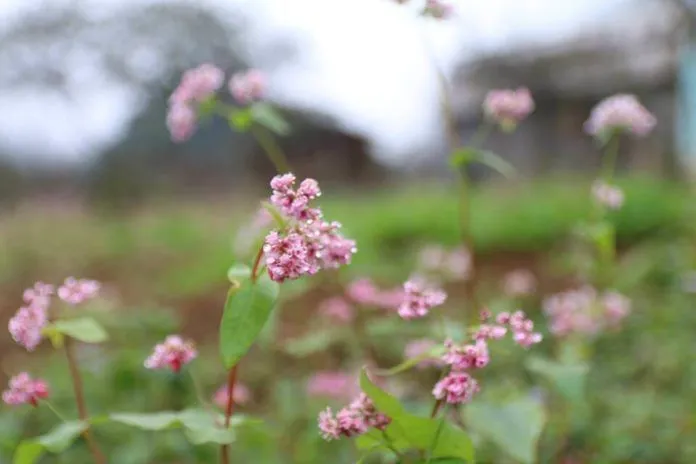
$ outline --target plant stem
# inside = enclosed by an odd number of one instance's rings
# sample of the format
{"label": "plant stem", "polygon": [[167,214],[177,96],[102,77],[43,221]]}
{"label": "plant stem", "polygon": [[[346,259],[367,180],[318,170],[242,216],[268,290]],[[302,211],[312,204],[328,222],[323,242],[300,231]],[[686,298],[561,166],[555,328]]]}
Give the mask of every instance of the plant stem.
{"label": "plant stem", "polygon": [[272,135],[268,133],[265,128],[257,126],[252,126],[250,131],[273,164],[278,174],[290,172],[290,167],[287,158],[281,148],[275,141]]}
{"label": "plant stem", "polygon": [[[225,413],[225,420],[224,425],[225,429],[229,428],[231,417],[233,413],[234,403],[234,389],[236,382],[238,364],[237,364],[231,368],[228,374],[227,389],[227,401]],[[221,464],[229,464],[229,445],[221,445],[220,453],[221,451]]]}
{"label": "plant stem", "polygon": [[[64,345],[69,371],[71,376],[79,418],[84,422],[88,422],[89,417],[84,397],[84,393],[81,378],[75,357],[74,357],[72,341],[69,337],[66,337]],[[94,459],[95,463],[100,464],[106,464],[107,461],[93,437],[88,428],[82,434]]]}
{"label": "plant stem", "polygon": [[611,183],[615,172],[620,143],[620,138],[618,134],[613,134],[607,143],[604,155],[604,158],[602,166],[602,180],[608,184]]}
{"label": "plant stem", "polygon": [[440,420],[434,437],[428,452],[428,456],[427,460],[425,464],[430,464],[440,436],[446,419],[444,415]]}
{"label": "plant stem", "polygon": [[262,244],[255,258],[251,272],[251,279],[252,283],[255,283],[258,277],[258,273],[260,264],[264,253],[263,252],[263,246]]}
{"label": "plant stem", "polygon": [[46,405],[46,407],[50,410],[63,422],[67,422],[66,418],[49,402],[45,400],[42,400],[42,404]]}

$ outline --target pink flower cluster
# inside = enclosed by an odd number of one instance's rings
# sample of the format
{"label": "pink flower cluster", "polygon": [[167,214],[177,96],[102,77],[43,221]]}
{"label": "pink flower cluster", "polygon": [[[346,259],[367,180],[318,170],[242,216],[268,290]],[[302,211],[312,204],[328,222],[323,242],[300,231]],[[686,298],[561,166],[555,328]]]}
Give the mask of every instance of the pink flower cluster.
{"label": "pink flower cluster", "polygon": [[181,142],[190,138],[196,130],[198,105],[214,96],[217,91],[222,87],[224,79],[224,71],[211,64],[204,64],[198,67],[185,72],[179,84],[170,97],[167,118],[167,125],[174,141]]}
{"label": "pink flower cluster", "polygon": [[536,279],[533,273],[525,269],[518,269],[505,274],[503,285],[504,291],[508,296],[515,297],[524,296],[532,294],[535,292],[537,283]]}
{"label": "pink flower cluster", "polygon": [[339,371],[318,371],[308,380],[306,389],[309,396],[314,397],[326,397],[340,399],[349,399],[359,394],[360,390],[355,375],[347,372]]}
{"label": "pink flower cluster", "polygon": [[377,411],[373,403],[364,393],[360,393],[358,397],[354,400],[346,407],[342,409],[334,416],[331,408],[327,408],[319,414],[318,423],[321,434],[324,439],[328,441],[337,439],[343,436],[348,438],[363,434],[371,428],[375,428],[379,430],[384,430],[392,420],[385,415]]}
{"label": "pink flower cluster", "polygon": [[366,278],[362,278],[354,281],[347,286],[346,293],[349,298],[357,304],[376,307],[382,309],[392,310],[398,307],[404,301],[405,295],[402,288],[397,288],[385,290],[380,289],[370,280]]}
{"label": "pink flower cluster", "polygon": [[616,210],[620,209],[624,202],[624,192],[619,188],[600,181],[596,181],[592,187],[592,196],[597,203],[611,210]]}
{"label": "pink flower cluster", "polygon": [[618,328],[623,320],[631,312],[631,304],[628,298],[616,292],[608,292],[598,295],[594,288],[586,286],[579,289],[571,290],[551,296],[544,301],[544,312],[550,320],[550,332],[560,337],[575,334],[593,335],[607,328]]}
{"label": "pink flower cluster", "polygon": [[656,125],[656,119],[639,101],[635,95],[625,94],[619,94],[606,98],[594,107],[588,119],[585,123],[585,129],[587,133],[596,136],[613,131],[628,131],[638,136],[644,136],[650,133]]}
{"label": "pink flower cluster", "polygon": [[[247,403],[251,400],[251,393],[248,387],[241,383],[237,382],[234,387],[233,394],[233,402],[237,405],[243,405]],[[227,406],[228,396],[228,389],[227,385],[222,385],[215,393],[213,397],[213,403],[221,409],[225,410]]]}
{"label": "pink flower cluster", "polygon": [[[42,330],[49,322],[48,313],[52,295],[56,293],[53,285],[37,282],[33,287],[24,291],[23,298],[25,303],[9,321],[8,329],[14,340],[28,350],[33,351],[40,343],[43,338]],[[77,305],[96,297],[100,288],[100,284],[93,280],[69,278],[57,290],[58,297],[63,301],[71,305]]]}
{"label": "pink flower cluster", "polygon": [[185,341],[179,335],[168,335],[163,343],[156,345],[152,354],[144,362],[145,367],[149,369],[164,369],[168,368],[178,374],[182,367],[190,362],[197,357],[197,351],[193,342],[189,340]]}
{"label": "pink flower cluster", "polygon": [[535,104],[530,91],[526,88],[519,88],[515,90],[508,89],[492,90],[486,96],[483,105],[485,115],[505,129],[513,129],[534,110]]}
{"label": "pink flower cluster", "polygon": [[[480,389],[478,382],[470,375],[469,371],[484,368],[490,363],[490,357],[488,345],[488,341],[502,339],[510,330],[513,335],[513,340],[521,346],[526,347],[540,342],[542,338],[541,334],[533,332],[534,324],[530,321],[521,310],[512,314],[505,312],[498,315],[494,324],[481,324],[474,334],[472,343],[466,344],[457,344],[449,340],[445,341],[446,351],[441,360],[451,368],[450,372],[435,385],[432,392],[435,398],[453,404],[468,403]],[[481,316],[485,323],[491,316],[486,310]]]}
{"label": "pink flower cluster", "polygon": [[313,275],[321,269],[336,268],[350,263],[352,256],[357,250],[355,242],[342,236],[339,231],[342,226],[337,222],[325,222],[321,210],[311,206],[311,201],[320,196],[321,192],[316,181],[312,179],[305,179],[295,190],[295,176],[290,173],[274,177],[270,183],[273,191],[270,200],[289,221],[284,230],[273,230],[266,237],[263,249],[267,269],[271,279],[277,282],[296,279],[304,275]]}
{"label": "pink flower cluster", "polygon": [[13,405],[30,404],[35,407],[38,405],[38,401],[49,397],[49,388],[46,382],[40,379],[32,379],[28,373],[23,372],[10,379],[8,390],[4,391],[2,395],[3,401],[9,405]]}
{"label": "pink flower cluster", "polygon": [[252,69],[242,73],[235,74],[229,81],[229,88],[230,92],[237,102],[244,104],[248,104],[260,100],[264,95],[266,88],[266,76],[259,70]]}
{"label": "pink flower cluster", "polygon": [[447,297],[446,293],[442,290],[425,287],[425,283],[419,280],[413,279],[405,282],[403,287],[405,295],[403,300],[399,306],[397,312],[402,318],[407,320],[425,317],[432,308],[443,304]]}
{"label": "pink flower cluster", "polygon": [[472,269],[472,257],[470,251],[464,247],[460,247],[449,251],[438,245],[429,245],[421,250],[419,257],[419,268],[426,273],[438,275],[448,279],[459,280],[465,280],[471,277]]}

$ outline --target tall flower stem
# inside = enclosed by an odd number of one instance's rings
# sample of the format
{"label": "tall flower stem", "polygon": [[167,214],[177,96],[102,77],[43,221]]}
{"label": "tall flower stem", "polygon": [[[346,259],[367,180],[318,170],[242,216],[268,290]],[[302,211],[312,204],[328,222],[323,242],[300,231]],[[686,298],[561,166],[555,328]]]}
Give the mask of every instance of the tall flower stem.
{"label": "tall flower stem", "polygon": [[278,174],[290,172],[290,167],[285,154],[272,135],[265,128],[252,126],[250,131],[261,147],[267,155],[269,159],[273,164]]}
{"label": "tall flower stem", "polygon": [[[74,354],[72,341],[69,337],[65,339],[64,347],[73,386],[78,413],[80,420],[86,422],[90,419],[85,402],[82,381],[76,360]],[[101,451],[88,427],[82,434],[94,459],[94,462],[98,464],[106,464],[107,460]]]}
{"label": "tall flower stem", "polygon": [[[236,384],[238,364],[236,364],[228,371],[227,390],[227,401],[225,411],[225,420],[224,424],[225,430],[229,428],[234,408],[234,389]],[[226,445],[221,445],[220,454],[221,459],[220,460],[221,464],[230,464],[229,455],[229,445],[225,444]]]}

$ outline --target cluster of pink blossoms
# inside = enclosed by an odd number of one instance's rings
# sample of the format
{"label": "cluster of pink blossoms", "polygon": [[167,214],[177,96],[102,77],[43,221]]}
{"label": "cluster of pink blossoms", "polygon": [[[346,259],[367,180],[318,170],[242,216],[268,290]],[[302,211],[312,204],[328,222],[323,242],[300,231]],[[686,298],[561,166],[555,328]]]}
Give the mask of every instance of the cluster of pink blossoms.
{"label": "cluster of pink blossoms", "polygon": [[[182,142],[190,138],[195,131],[198,118],[198,111],[201,104],[213,98],[223,85],[225,77],[224,72],[213,64],[206,63],[185,72],[179,84],[170,97],[167,118],[167,124],[173,140],[177,142]],[[232,76],[228,85],[230,93],[240,104],[248,104],[261,98],[264,94],[266,83],[265,77],[260,71],[254,70]]]}
{"label": "cluster of pink blossoms", "polygon": [[100,284],[94,280],[69,278],[56,290],[53,285],[37,282],[32,288],[25,290],[23,296],[24,304],[10,320],[8,326],[9,331],[15,341],[31,352],[40,344],[43,337],[42,329],[49,323],[49,308],[52,296],[57,293],[58,298],[70,305],[78,305],[96,297],[100,288]]}
{"label": "cluster of pink blossoms", "polygon": [[597,203],[611,210],[617,210],[621,208],[624,202],[624,193],[620,188],[610,185],[602,181],[596,181],[592,187],[592,196]]}
{"label": "cluster of pink blossoms", "polygon": [[385,415],[377,411],[373,403],[364,393],[360,393],[358,397],[354,400],[346,407],[342,409],[334,416],[331,408],[327,408],[319,414],[318,423],[322,437],[328,441],[339,438],[343,436],[348,438],[363,434],[372,428],[383,430],[389,425],[391,419]]}
{"label": "cluster of pink blossoms", "polygon": [[[518,311],[512,314],[505,312],[498,315],[494,324],[481,324],[473,336],[473,342],[468,344],[457,344],[448,339],[445,343],[446,351],[441,360],[451,368],[450,372],[435,385],[432,392],[435,398],[451,404],[468,403],[480,389],[479,384],[469,371],[484,368],[489,364],[490,360],[488,341],[502,339],[510,331],[513,335],[513,339],[516,343],[525,348],[540,342],[542,338],[541,334],[534,332],[534,323],[528,319],[522,311]],[[490,317],[489,312],[483,312],[482,319],[486,322]]]}
{"label": "cluster of pink blossoms", "polygon": [[170,369],[177,374],[182,367],[196,358],[198,354],[194,343],[189,340],[185,340],[181,337],[177,335],[168,335],[163,343],[156,345],[152,354],[144,362],[145,367],[149,369]]}
{"label": "cluster of pink blossoms", "polygon": [[403,287],[404,291],[404,298],[397,310],[399,316],[407,320],[425,317],[432,308],[443,304],[447,298],[447,294],[441,290],[426,287],[425,283],[417,279],[413,279],[405,282]]}
{"label": "cluster of pink blossoms", "polygon": [[49,388],[46,382],[40,379],[32,379],[28,373],[23,372],[10,379],[8,390],[4,391],[2,395],[3,401],[9,405],[16,405],[29,404],[36,407],[39,400],[49,397]]}
{"label": "cluster of pink blossoms", "polygon": [[423,272],[440,276],[447,279],[458,280],[465,280],[471,277],[472,269],[472,257],[470,251],[465,247],[459,247],[449,251],[438,245],[430,245],[423,248],[419,255],[419,267]]}
{"label": "cluster of pink blossoms", "polygon": [[535,104],[530,91],[526,88],[519,88],[515,90],[507,89],[492,90],[486,96],[483,104],[484,114],[493,121],[498,123],[503,129],[513,129],[534,110]]}
{"label": "cluster of pink blossoms", "polygon": [[273,191],[269,201],[289,220],[283,230],[273,230],[266,236],[263,248],[266,266],[271,279],[277,282],[296,279],[305,275],[313,275],[321,269],[336,268],[350,263],[352,256],[357,250],[355,242],[342,236],[339,231],[342,226],[337,222],[327,222],[322,219],[323,215],[320,209],[311,206],[311,201],[320,196],[321,192],[316,181],[312,179],[305,179],[296,190],[295,187],[296,178],[292,173],[273,177],[270,184]]}
{"label": "cluster of pink blossoms", "polygon": [[622,321],[631,312],[631,303],[628,298],[616,292],[606,292],[599,295],[593,287],[586,286],[579,289],[571,290],[548,297],[544,303],[544,312],[550,320],[550,330],[553,334],[561,337],[573,334],[593,335],[606,328],[618,328]]}
{"label": "cluster of pink blossoms", "polygon": [[638,136],[644,136],[650,133],[656,125],[656,119],[639,101],[635,95],[625,94],[619,94],[606,98],[594,107],[588,119],[585,123],[585,129],[587,133],[596,136],[613,131],[628,131]]}

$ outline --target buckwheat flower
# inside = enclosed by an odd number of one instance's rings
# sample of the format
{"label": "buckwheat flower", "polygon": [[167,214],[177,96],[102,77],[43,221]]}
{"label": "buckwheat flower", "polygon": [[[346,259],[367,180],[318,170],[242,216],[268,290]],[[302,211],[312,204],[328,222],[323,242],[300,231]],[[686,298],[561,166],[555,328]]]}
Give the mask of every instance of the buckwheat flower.
{"label": "buckwheat flower", "polygon": [[284,236],[274,230],[267,235],[263,246],[263,251],[268,272],[271,279],[277,282],[283,282],[287,280],[293,280],[307,274],[315,274],[319,269],[312,256],[310,256],[305,237],[297,232],[291,232]]}
{"label": "buckwheat flower", "polygon": [[446,353],[442,356],[442,360],[447,364],[452,366],[452,369],[457,371],[469,369],[477,369],[482,368],[488,365],[490,358],[487,344],[485,340],[479,339],[474,344],[460,345],[456,344],[450,340],[445,341]]}
{"label": "buckwheat flower", "polygon": [[224,72],[212,64],[206,63],[185,72],[178,86],[172,94],[170,98],[170,103],[172,106],[180,104],[185,105],[202,102],[213,96],[222,86],[224,79]]}
{"label": "buckwheat flower", "polygon": [[309,397],[324,397],[340,399],[349,399],[354,397],[361,392],[354,374],[341,371],[320,371],[313,374],[307,382],[306,391]]}
{"label": "buckwheat flower", "polygon": [[156,345],[153,352],[146,360],[144,364],[147,369],[170,369],[177,374],[182,367],[190,362],[197,357],[197,351],[195,345],[192,341],[184,341],[179,335],[171,335],[165,338],[163,343]]}
{"label": "buckwheat flower", "polygon": [[520,269],[509,272],[505,276],[503,285],[504,291],[508,296],[515,297],[524,296],[533,294],[536,288],[536,279],[533,273],[524,269]]}
{"label": "buckwheat flower", "polygon": [[352,401],[348,407],[342,409],[337,415],[338,422],[341,429],[342,434],[348,437],[364,433],[371,428],[376,428],[382,431],[392,421],[387,416],[377,411],[373,403],[366,394],[360,393],[356,399]]}
{"label": "buckwheat flower", "polygon": [[259,70],[252,69],[245,72],[236,74],[229,80],[229,89],[231,94],[238,103],[245,104],[249,104],[262,99],[265,93],[267,80],[265,75]]}
{"label": "buckwheat flower", "polygon": [[29,351],[33,351],[40,343],[43,338],[42,330],[48,322],[48,316],[44,307],[36,305],[29,306],[20,308],[15,315],[10,320],[8,324],[8,329],[14,341],[24,347]]}
{"label": "buckwheat flower", "polygon": [[432,392],[433,396],[439,400],[443,400],[450,404],[455,404],[468,403],[479,390],[478,382],[466,372],[453,371],[436,384]]}
{"label": "buckwheat flower", "polygon": [[327,441],[338,439],[341,435],[341,428],[338,421],[334,416],[331,408],[327,407],[325,410],[319,413],[318,422],[318,426],[320,430],[320,435]]}
{"label": "buckwheat flower", "polygon": [[507,332],[507,328],[501,325],[481,324],[477,330],[474,335],[474,340],[497,340],[501,339],[505,336]]}
{"label": "buckwheat flower", "polygon": [[534,332],[534,325],[533,321],[527,318],[524,312],[520,311],[517,311],[510,316],[509,323],[510,329],[513,334],[513,340],[522,347],[527,348],[534,344],[540,343],[544,337],[540,333]]}
{"label": "buckwheat flower", "polygon": [[[429,339],[422,339],[418,340],[413,340],[406,345],[404,352],[404,359],[411,359],[420,357],[432,351],[436,345],[436,343]],[[415,366],[420,369],[424,369],[430,367],[439,367],[443,365],[443,361],[436,356],[432,355],[422,360]]]}
{"label": "buckwheat flower", "polygon": [[65,302],[72,305],[77,305],[94,298],[98,295],[100,288],[99,282],[93,280],[83,279],[76,279],[73,277],[68,277],[65,281],[63,285],[59,287],[57,293],[59,298]]}
{"label": "buckwheat flower", "polygon": [[[234,387],[233,394],[233,402],[237,405],[243,405],[248,403],[251,399],[251,393],[248,387],[241,383],[237,382]],[[213,403],[223,410],[227,408],[228,394],[228,389],[227,385],[222,385],[215,393],[213,397]]]}
{"label": "buckwheat flower", "polygon": [[425,9],[424,13],[437,19],[445,19],[451,16],[454,10],[452,5],[450,3],[443,0],[427,0]]}
{"label": "buckwheat flower", "polygon": [[26,303],[31,306],[40,306],[45,308],[49,306],[51,296],[55,293],[55,289],[53,285],[42,283],[44,282],[36,282],[33,287],[25,290],[23,294],[23,298]]}
{"label": "buckwheat flower", "polygon": [[575,333],[587,335],[594,335],[606,328],[617,328],[620,322],[630,311],[630,300],[617,292],[607,292],[599,296],[592,287],[585,287],[560,293],[547,298],[544,302],[544,311],[550,321],[550,331],[555,335],[561,337]]}
{"label": "buckwheat flower", "polygon": [[319,306],[319,313],[324,317],[340,324],[346,324],[351,322],[354,318],[354,311],[351,305],[342,297],[332,297],[322,302]]}
{"label": "buckwheat flower", "polygon": [[585,131],[591,135],[598,136],[616,131],[627,131],[639,136],[644,136],[650,133],[656,125],[656,119],[639,101],[635,95],[627,94],[617,94],[602,101],[593,108],[589,117],[585,124]]}
{"label": "buckwheat flower", "polygon": [[500,125],[505,130],[512,130],[534,110],[535,104],[530,91],[526,88],[519,88],[515,90],[506,89],[502,90],[492,90],[486,96],[483,105],[484,112],[487,117]]}
{"label": "buckwheat flower", "polygon": [[597,203],[611,210],[616,210],[620,209],[624,202],[624,196],[623,191],[619,188],[605,183],[601,181],[596,181],[592,187],[592,196]]}
{"label": "buckwheat flower", "polygon": [[321,239],[321,250],[319,253],[322,268],[331,268],[335,269],[351,263],[352,257],[357,251],[356,241],[346,238],[334,231],[333,231],[322,234]]}
{"label": "buckwheat flower", "polygon": [[310,208],[310,202],[320,196],[321,192],[316,181],[312,179],[305,179],[297,190],[293,189],[296,179],[292,173],[288,173],[275,176],[271,181],[272,194],[269,201],[274,205],[284,214],[303,222],[314,221],[322,217],[321,211],[317,208]]}
{"label": "buckwheat flower", "polygon": [[195,110],[188,105],[180,103],[175,103],[168,108],[166,119],[166,124],[173,141],[178,143],[183,142],[191,138],[195,131],[197,126],[197,114]]}
{"label": "buckwheat flower", "polygon": [[444,303],[447,296],[443,290],[426,288],[423,282],[416,280],[410,280],[405,282],[403,288],[405,293],[403,302],[398,307],[398,314],[404,319],[411,319],[420,318],[426,316],[432,308],[440,305]]}
{"label": "buckwheat flower", "polygon": [[49,397],[49,389],[48,385],[44,380],[38,379],[32,379],[28,373],[23,372],[9,379],[9,388],[3,392],[2,397],[3,401],[9,405],[16,405],[29,404],[35,407],[38,405],[38,401]]}

